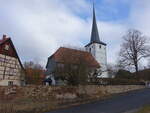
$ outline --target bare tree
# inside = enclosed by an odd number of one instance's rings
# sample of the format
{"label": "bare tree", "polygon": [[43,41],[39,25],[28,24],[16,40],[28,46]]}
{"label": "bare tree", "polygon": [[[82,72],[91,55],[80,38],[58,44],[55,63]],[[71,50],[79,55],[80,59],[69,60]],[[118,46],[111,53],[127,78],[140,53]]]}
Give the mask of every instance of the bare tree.
{"label": "bare tree", "polygon": [[26,74],[26,78],[27,84],[42,84],[42,82],[44,79],[44,71],[43,67],[39,64],[32,61],[28,62],[24,62],[24,66]]}
{"label": "bare tree", "polygon": [[148,41],[147,39],[140,31],[132,29],[133,30],[129,30],[125,36],[123,36],[124,41],[122,45],[121,44],[120,54],[119,52],[120,59],[119,59],[121,64],[126,67],[127,66],[134,66],[135,72],[136,70],[136,75],[138,75],[139,66],[138,68],[139,61],[143,58],[147,58],[146,57],[150,56],[150,47],[148,45]]}
{"label": "bare tree", "polygon": [[110,63],[108,65],[107,63],[107,68],[108,74],[110,79],[111,78],[115,77],[116,74],[120,68],[117,67],[119,66],[111,63]]}
{"label": "bare tree", "polygon": [[55,68],[54,74],[55,78],[62,79],[60,80],[67,81],[65,82],[69,85],[73,85],[86,84],[87,80],[88,67],[86,62],[85,61],[84,56],[82,54],[78,54],[74,55],[71,50],[70,52],[62,53],[61,56],[60,61],[62,62],[57,62],[57,64]]}
{"label": "bare tree", "polygon": [[149,58],[148,65],[147,67],[150,68],[150,60]]}
{"label": "bare tree", "polygon": [[67,84],[70,85],[80,85],[80,84],[82,85],[87,84],[88,80],[92,78],[96,78],[96,76],[98,76],[97,72],[99,71],[95,69],[98,67],[92,67],[89,63],[86,58],[86,55],[82,53],[73,54],[75,53],[72,51],[68,51],[70,52],[62,53],[61,56],[59,63],[58,61],[54,72],[54,76],[57,78],[60,78],[61,80],[66,81]]}

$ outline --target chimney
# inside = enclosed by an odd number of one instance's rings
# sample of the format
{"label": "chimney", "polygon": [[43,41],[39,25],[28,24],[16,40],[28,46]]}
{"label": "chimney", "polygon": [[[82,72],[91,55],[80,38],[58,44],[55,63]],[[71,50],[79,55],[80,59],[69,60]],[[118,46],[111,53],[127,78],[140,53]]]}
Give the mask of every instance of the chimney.
{"label": "chimney", "polygon": [[3,36],[3,40],[5,40],[7,37],[8,36],[4,34]]}

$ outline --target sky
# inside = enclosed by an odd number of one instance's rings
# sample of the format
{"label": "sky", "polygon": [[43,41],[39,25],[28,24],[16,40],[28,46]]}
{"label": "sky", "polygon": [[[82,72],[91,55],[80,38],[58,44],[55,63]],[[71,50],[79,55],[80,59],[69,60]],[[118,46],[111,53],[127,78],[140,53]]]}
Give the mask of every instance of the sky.
{"label": "sky", "polygon": [[[92,21],[92,0],[0,0],[0,38],[4,34],[8,35],[12,40],[16,48],[22,62],[32,60],[37,62],[45,66],[47,61],[47,58],[51,55],[61,46],[84,47],[90,40]],[[108,63],[115,63],[118,57],[118,53],[122,42],[122,36],[126,33],[128,29],[135,29],[140,30],[143,34],[149,38],[150,34],[150,0],[95,0],[95,7],[98,26],[100,38],[103,42],[107,43],[107,55]]]}

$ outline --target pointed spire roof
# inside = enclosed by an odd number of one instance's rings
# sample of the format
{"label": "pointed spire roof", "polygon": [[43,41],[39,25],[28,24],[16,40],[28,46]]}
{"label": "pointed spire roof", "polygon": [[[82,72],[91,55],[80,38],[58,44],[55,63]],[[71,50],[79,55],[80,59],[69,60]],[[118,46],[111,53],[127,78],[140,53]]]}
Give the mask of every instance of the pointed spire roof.
{"label": "pointed spire roof", "polygon": [[100,40],[97,26],[96,18],[95,14],[95,10],[94,3],[93,4],[93,23],[92,28],[91,39],[91,43],[96,43],[94,42],[99,43],[100,43]]}
{"label": "pointed spire roof", "polygon": [[94,2],[93,4],[93,22],[92,26],[91,39],[89,44],[87,45],[85,46],[87,46],[93,43],[97,43],[105,45],[107,45],[101,41],[100,40],[98,29],[97,24],[96,18],[95,9]]}

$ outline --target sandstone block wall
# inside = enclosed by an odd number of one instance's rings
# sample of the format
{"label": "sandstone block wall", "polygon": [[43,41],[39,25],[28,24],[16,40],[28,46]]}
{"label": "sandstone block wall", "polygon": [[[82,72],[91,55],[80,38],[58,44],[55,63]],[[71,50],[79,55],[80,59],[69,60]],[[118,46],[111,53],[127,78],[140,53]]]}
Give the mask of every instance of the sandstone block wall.
{"label": "sandstone block wall", "polygon": [[5,99],[4,97],[11,98],[9,99],[20,98],[30,98],[34,99],[34,98],[38,100],[38,99],[43,100],[45,101],[50,99],[50,98],[54,100],[68,100],[81,99],[85,98],[83,99],[91,98],[89,99],[100,98],[109,95],[119,93],[128,92],[128,91],[140,89],[145,88],[145,86],[139,85],[127,85],[109,86],[100,86],[91,85],[87,86],[72,87],[64,86],[60,87],[44,86],[35,86],[17,87],[0,87],[0,100]]}

